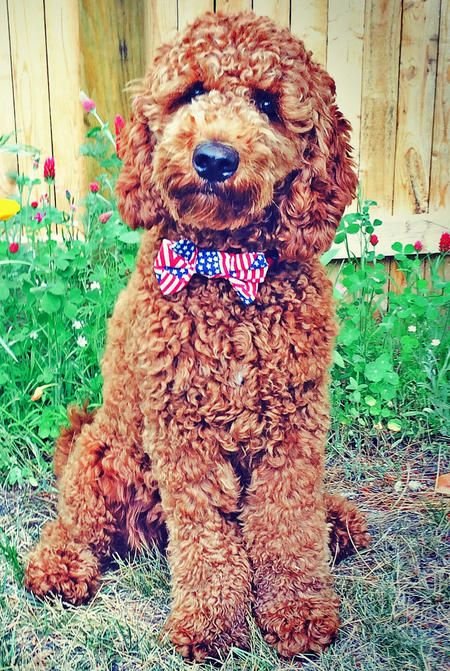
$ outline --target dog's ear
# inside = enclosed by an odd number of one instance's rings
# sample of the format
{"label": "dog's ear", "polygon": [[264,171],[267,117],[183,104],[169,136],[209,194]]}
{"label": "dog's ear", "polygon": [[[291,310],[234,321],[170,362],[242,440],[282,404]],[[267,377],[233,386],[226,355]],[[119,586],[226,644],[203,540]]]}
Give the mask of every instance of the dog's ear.
{"label": "dog's ear", "polygon": [[299,260],[322,254],[332,245],[336,230],[345,208],[351,203],[356,194],[357,178],[354,162],[351,157],[350,135],[351,127],[339,110],[335,102],[335,89],[333,80],[318,66],[313,67],[316,81],[311,88],[315,92],[313,100],[313,127],[302,136],[303,153],[298,172],[289,189],[279,202],[280,218],[278,237],[281,241],[280,256],[288,260]]}
{"label": "dog's ear", "polygon": [[139,227],[150,228],[161,219],[163,209],[161,199],[153,183],[152,155],[155,143],[155,138],[142,111],[142,103],[137,97],[133,104],[133,118],[122,130],[120,134],[120,154],[123,164],[116,188],[119,211],[124,222],[134,229]]}

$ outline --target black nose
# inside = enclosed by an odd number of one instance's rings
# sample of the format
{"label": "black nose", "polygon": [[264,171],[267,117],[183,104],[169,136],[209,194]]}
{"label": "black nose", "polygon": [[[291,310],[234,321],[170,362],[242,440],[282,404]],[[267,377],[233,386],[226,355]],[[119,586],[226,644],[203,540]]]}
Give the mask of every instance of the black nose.
{"label": "black nose", "polygon": [[237,151],[230,146],[217,142],[206,142],[200,144],[195,148],[192,161],[195,169],[199,176],[211,182],[220,182],[224,181],[233,175],[237,170],[239,163],[239,155]]}

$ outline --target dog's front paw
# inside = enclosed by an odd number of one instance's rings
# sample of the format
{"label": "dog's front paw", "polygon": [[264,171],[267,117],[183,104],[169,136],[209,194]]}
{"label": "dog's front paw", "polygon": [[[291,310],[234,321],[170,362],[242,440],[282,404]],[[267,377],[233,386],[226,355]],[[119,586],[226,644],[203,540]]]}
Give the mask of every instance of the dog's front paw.
{"label": "dog's front paw", "polygon": [[171,615],[167,624],[167,631],[174,646],[181,655],[191,661],[201,662],[207,657],[215,658],[220,655],[226,653],[232,645],[242,648],[248,648],[249,642],[249,635],[247,622],[248,608],[243,604],[232,608],[228,603],[217,604],[200,603],[196,598],[189,598],[185,608],[176,609]]}
{"label": "dog's front paw", "polygon": [[264,604],[256,612],[256,617],[258,624],[263,631],[265,640],[276,648],[281,656],[288,657],[307,652],[319,652],[331,643],[339,626],[338,607],[337,598],[330,592],[326,595],[299,595],[295,601],[283,601],[281,598],[273,602]]}
{"label": "dog's front paw", "polygon": [[25,587],[39,597],[43,597],[47,595],[60,595],[64,601],[73,604],[79,604],[85,602],[93,595],[97,588],[100,571],[98,560],[87,546],[81,545],[71,540],[59,538],[57,533],[44,534],[40,542],[33,551],[29,554],[25,571]]}
{"label": "dog's front paw", "polygon": [[275,571],[262,568],[255,573],[255,583],[256,597],[254,610],[257,622],[263,633],[265,640],[276,648],[280,655],[288,657],[307,652],[319,652],[331,643],[339,626],[339,599],[331,588],[329,579],[318,579],[303,583],[300,576],[281,569]]}

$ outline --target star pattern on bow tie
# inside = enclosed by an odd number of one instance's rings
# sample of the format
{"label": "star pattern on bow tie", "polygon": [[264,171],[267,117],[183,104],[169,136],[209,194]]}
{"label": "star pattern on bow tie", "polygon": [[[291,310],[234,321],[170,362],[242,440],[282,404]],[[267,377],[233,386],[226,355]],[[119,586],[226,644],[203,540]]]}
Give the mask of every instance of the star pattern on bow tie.
{"label": "star pattern on bow tie", "polygon": [[196,273],[209,278],[220,277],[228,279],[242,302],[247,305],[254,302],[259,284],[264,281],[268,268],[268,263],[263,252],[229,253],[215,250],[198,248],[192,241],[185,239],[174,242],[163,239],[155,263],[155,273],[162,292],[166,295],[171,295],[182,290]]}

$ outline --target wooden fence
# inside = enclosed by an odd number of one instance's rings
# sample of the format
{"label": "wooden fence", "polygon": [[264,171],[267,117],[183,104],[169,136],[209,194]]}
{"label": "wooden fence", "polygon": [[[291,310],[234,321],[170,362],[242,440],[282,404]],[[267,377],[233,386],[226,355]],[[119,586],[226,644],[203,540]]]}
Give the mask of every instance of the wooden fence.
{"label": "wooden fence", "polygon": [[[449,17],[448,0],[140,0],[0,0],[0,135],[14,131],[18,141],[37,145],[45,155],[55,155],[57,170],[57,199],[67,190],[81,195],[86,183],[86,163],[79,155],[79,148],[89,121],[83,114],[79,101],[80,88],[96,101],[100,115],[111,122],[116,113],[128,116],[129,102],[124,88],[128,81],[141,76],[158,45],[204,10],[236,11],[247,8],[272,17],[299,36],[336,79],[339,105],[353,125],[353,141],[364,195],[379,202],[377,216],[387,222],[380,237],[380,250],[388,253],[393,239],[405,242],[423,241],[425,251],[436,252],[440,235],[449,228],[449,156],[448,141]],[[16,157],[1,154],[0,190],[9,189],[4,170],[16,168]],[[30,171],[30,158],[18,157],[19,170]]]}

